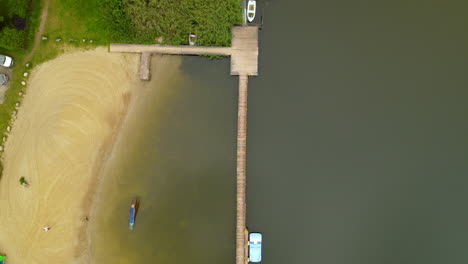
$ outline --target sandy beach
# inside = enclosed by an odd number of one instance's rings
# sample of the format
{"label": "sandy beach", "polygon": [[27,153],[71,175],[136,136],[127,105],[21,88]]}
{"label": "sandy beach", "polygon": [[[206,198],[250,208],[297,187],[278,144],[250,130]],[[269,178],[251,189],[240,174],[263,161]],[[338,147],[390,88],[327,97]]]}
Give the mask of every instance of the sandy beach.
{"label": "sandy beach", "polygon": [[[88,263],[88,243],[87,228],[90,223],[84,218],[89,216],[91,204],[98,184],[100,172],[118,134],[119,128],[128,108],[129,102],[141,86],[141,81],[137,79],[138,55],[127,55],[115,53],[108,53],[106,47],[91,51],[79,51],[68,53],[35,68],[28,81],[30,84],[7,142],[4,155],[4,169],[0,184],[0,252],[8,254],[8,263],[16,264],[57,263]],[[18,180],[23,176],[30,186],[21,186]],[[52,227],[48,232],[42,231],[45,226]]]}

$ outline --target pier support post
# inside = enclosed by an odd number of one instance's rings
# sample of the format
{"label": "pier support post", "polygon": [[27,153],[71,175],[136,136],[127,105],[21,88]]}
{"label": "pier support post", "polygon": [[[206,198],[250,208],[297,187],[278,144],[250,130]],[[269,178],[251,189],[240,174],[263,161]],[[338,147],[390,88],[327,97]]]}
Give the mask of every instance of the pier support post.
{"label": "pier support post", "polygon": [[149,80],[150,78],[150,67],[151,57],[151,53],[147,52],[142,52],[140,58],[140,62],[139,75],[141,80]]}
{"label": "pier support post", "polygon": [[245,233],[246,227],[246,151],[247,129],[247,106],[248,84],[248,75],[239,75],[238,104],[238,116],[237,139],[237,187],[236,202],[237,206],[236,225],[236,264],[244,264],[248,261],[248,257],[246,253],[246,248],[247,234]]}

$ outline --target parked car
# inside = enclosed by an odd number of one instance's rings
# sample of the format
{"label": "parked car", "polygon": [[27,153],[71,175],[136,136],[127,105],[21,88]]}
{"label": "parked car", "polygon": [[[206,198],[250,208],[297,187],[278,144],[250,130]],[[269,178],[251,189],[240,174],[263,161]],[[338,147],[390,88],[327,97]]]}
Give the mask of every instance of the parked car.
{"label": "parked car", "polygon": [[8,56],[0,54],[0,66],[6,67],[10,67],[13,66],[14,62],[12,58]]}
{"label": "parked car", "polygon": [[5,85],[8,81],[8,76],[2,73],[0,73],[0,85]]}

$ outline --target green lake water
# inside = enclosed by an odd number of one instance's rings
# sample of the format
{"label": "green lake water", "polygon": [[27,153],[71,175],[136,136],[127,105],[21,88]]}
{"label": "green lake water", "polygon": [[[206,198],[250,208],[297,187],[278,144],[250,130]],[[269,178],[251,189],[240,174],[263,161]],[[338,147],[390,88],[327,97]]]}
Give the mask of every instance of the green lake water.
{"label": "green lake water", "polygon": [[[467,4],[460,1],[292,1],[258,1],[257,23],[263,18],[264,25],[260,33],[259,76],[249,79],[249,99],[247,171],[247,222],[249,229],[264,233],[263,263],[380,264],[386,263],[413,264],[468,263],[468,221],[468,63]],[[107,176],[94,234],[96,263],[234,263],[235,183],[235,150],[237,78],[229,76],[229,60],[211,60],[195,57],[184,57],[179,71],[160,86],[149,88],[159,92],[148,95],[148,104],[126,137],[126,147],[117,151],[119,165]],[[128,206],[136,194],[142,201],[134,232],[127,231]]]}

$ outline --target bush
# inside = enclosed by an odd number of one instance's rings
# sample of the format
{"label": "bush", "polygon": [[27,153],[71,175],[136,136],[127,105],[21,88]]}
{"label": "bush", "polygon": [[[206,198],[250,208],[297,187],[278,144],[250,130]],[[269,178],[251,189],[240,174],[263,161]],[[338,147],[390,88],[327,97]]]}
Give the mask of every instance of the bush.
{"label": "bush", "polygon": [[0,47],[2,47],[9,50],[22,49],[24,48],[24,44],[26,35],[26,32],[22,30],[18,30],[13,28],[8,27],[4,27],[0,33]]}
{"label": "bush", "polygon": [[26,20],[23,18],[15,14],[12,19],[12,24],[14,28],[21,30],[25,29],[26,25]]}
{"label": "bush", "polygon": [[5,21],[4,27],[0,30],[0,47],[10,50],[22,49],[24,48],[25,40],[27,36],[27,32],[25,31],[28,21],[28,11],[31,4],[31,0],[5,0],[8,11],[7,17],[1,17],[0,22]]}
{"label": "bush", "polygon": [[101,4],[104,24],[108,26],[107,32],[110,32],[110,40],[116,42],[153,43],[156,37],[163,36],[165,44],[188,44],[188,33],[194,33],[198,35],[197,45],[210,45],[225,46],[230,44],[231,36],[230,29],[232,25],[242,21],[241,1],[237,0],[171,0],[159,1],[137,0],[100,0]]}
{"label": "bush", "polygon": [[7,3],[9,15],[9,17],[13,17],[13,15],[17,15],[23,18],[26,18],[28,11],[28,9],[31,3],[31,0],[8,0]]}
{"label": "bush", "polygon": [[100,7],[102,11],[102,15],[103,25],[106,25],[109,36],[108,37],[110,41],[121,42],[145,42],[146,39],[140,36],[138,37],[136,33],[131,24],[130,18],[125,14],[123,0],[101,0],[100,3]]}

